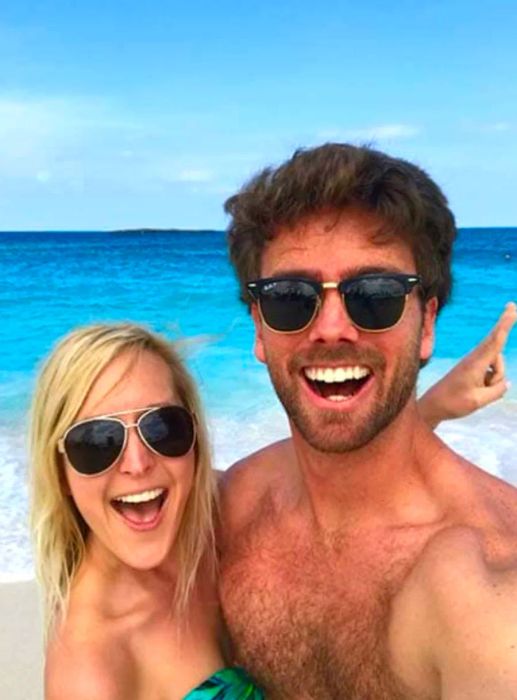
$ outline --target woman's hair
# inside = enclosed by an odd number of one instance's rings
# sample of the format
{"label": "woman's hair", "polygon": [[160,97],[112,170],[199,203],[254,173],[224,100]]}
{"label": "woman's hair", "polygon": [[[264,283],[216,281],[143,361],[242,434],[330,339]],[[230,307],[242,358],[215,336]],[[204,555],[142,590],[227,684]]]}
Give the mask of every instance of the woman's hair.
{"label": "woman's hair", "polygon": [[174,598],[175,610],[181,613],[185,610],[201,560],[206,554],[213,565],[215,558],[213,519],[215,485],[206,426],[195,384],[171,342],[141,326],[129,323],[92,325],[74,330],[59,342],[44,364],[38,380],[32,406],[30,443],[32,468],[31,491],[31,523],[35,554],[36,573],[43,590],[45,631],[47,637],[58,619],[65,613],[71,584],[84,556],[88,527],[66,489],[63,458],[58,452],[58,441],[76,418],[95,380],[111,361],[123,353],[134,353],[136,359],[141,352],[151,352],[163,359],[170,369],[172,387],[184,407],[194,414],[196,423],[195,472],[192,488],[187,500],[175,543],[178,568],[178,574]]}

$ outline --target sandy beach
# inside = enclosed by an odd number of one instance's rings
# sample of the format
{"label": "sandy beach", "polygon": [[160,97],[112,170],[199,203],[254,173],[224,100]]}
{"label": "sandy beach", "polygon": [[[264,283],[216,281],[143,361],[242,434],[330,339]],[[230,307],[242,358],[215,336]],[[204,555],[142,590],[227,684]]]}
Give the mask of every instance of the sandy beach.
{"label": "sandy beach", "polygon": [[42,651],[41,618],[38,606],[37,588],[34,581],[0,584],[0,618],[2,622],[0,629],[0,698],[12,700],[43,700],[42,668]]}

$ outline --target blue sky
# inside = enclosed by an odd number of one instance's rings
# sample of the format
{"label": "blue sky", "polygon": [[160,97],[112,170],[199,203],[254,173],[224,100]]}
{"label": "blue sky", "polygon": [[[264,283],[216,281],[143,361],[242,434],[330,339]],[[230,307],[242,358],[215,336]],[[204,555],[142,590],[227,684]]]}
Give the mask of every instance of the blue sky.
{"label": "blue sky", "polygon": [[446,0],[377,2],[296,0],[251,2],[194,0],[188,3],[148,1],[72,3],[68,1],[18,0],[0,8],[0,229],[103,229],[147,226],[193,228],[224,228],[223,202],[258,168],[281,161],[296,148],[331,140],[366,141],[422,165],[443,186],[461,226],[517,226],[517,5],[514,0],[483,2]]}

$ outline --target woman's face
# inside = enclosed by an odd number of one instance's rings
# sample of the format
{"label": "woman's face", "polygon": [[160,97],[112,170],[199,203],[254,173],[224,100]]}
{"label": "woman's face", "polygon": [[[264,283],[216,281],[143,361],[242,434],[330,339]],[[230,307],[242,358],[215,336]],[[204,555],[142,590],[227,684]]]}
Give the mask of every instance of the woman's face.
{"label": "woman's face", "polygon": [[[128,431],[125,449],[112,468],[96,476],[84,476],[75,471],[65,456],[65,472],[70,494],[90,530],[87,546],[91,554],[99,555],[108,564],[121,562],[136,569],[147,570],[158,566],[166,561],[172,551],[187,500],[192,486],[195,467],[195,452],[193,448],[182,457],[165,457],[150,450],[142,441],[136,428],[131,426]],[[180,403],[172,387],[171,372],[163,358],[146,350],[138,356],[127,353],[115,358],[100,374],[93,385],[76,421],[99,416],[104,416],[124,411],[131,411],[118,417],[126,424],[134,424],[142,413],[141,408]]]}

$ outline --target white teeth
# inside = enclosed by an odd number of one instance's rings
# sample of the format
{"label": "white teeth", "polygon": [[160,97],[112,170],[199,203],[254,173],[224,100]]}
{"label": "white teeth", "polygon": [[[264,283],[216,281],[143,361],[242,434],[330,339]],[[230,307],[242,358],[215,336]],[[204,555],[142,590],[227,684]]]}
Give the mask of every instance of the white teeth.
{"label": "white teeth", "polygon": [[365,377],[369,375],[371,370],[367,369],[369,368],[356,366],[355,368],[354,366],[354,378],[356,379],[360,379]]}
{"label": "white teeth", "polygon": [[323,380],[325,383],[329,383],[333,382],[334,376],[334,371],[330,369],[326,369],[324,370],[323,371]]}
{"label": "white teeth", "polygon": [[328,368],[318,367],[308,367],[303,370],[307,378],[312,381],[318,381],[327,383],[342,382],[355,379],[360,379],[369,375],[371,371],[367,368],[362,366],[348,366],[344,367]]}
{"label": "white teeth", "polygon": [[164,493],[165,489],[161,488],[157,488],[155,489],[149,490],[138,493],[132,494],[127,495],[118,497],[114,500],[126,503],[140,503],[149,501],[153,500],[158,497]]}

